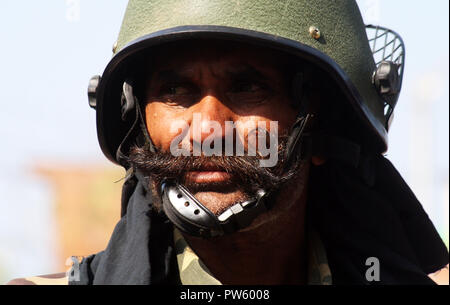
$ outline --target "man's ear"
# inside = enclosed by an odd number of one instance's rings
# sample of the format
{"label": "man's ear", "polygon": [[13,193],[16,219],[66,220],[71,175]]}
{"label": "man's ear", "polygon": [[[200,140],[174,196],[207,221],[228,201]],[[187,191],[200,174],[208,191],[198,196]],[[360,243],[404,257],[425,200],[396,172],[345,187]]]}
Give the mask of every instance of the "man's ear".
{"label": "man's ear", "polygon": [[326,158],[316,156],[312,156],[311,159],[312,164],[316,166],[319,166],[324,164],[327,160]]}

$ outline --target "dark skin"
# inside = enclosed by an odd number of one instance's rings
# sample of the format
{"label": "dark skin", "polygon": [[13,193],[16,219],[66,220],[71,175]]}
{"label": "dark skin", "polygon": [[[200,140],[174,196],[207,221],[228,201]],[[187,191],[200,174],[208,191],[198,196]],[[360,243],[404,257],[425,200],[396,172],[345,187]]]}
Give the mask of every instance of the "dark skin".
{"label": "dark skin", "polygon": [[[169,151],[170,143],[181,132],[171,129],[171,123],[181,119],[192,125],[194,113],[201,113],[201,124],[208,124],[208,121],[217,121],[224,128],[225,121],[233,121],[245,141],[248,130],[243,127],[248,122],[264,122],[270,131],[269,121],[278,121],[279,134],[287,134],[295,120],[297,113],[288,94],[289,83],[285,76],[282,62],[279,55],[271,51],[252,47],[234,46],[211,43],[204,43],[192,46],[188,45],[176,48],[166,47],[156,54],[146,89],[146,122],[149,133],[156,147],[160,150]],[[218,238],[204,239],[183,235],[188,243],[218,280],[225,284],[304,284],[306,279],[305,212],[307,175],[310,164],[305,164],[299,177],[284,187],[273,209],[254,220],[250,227],[236,233]],[[245,195],[239,185],[229,186],[231,175],[212,168],[206,168],[197,172],[186,173],[186,181],[203,187],[193,195],[215,214],[241,200],[245,199]],[[192,144],[194,140],[192,129],[183,140]],[[227,186],[224,192],[217,191],[217,185],[222,183]],[[202,142],[211,133],[201,132]],[[320,164],[322,160],[314,158],[313,163]],[[208,188],[213,182],[216,188]],[[225,137],[224,132],[216,137]]]}

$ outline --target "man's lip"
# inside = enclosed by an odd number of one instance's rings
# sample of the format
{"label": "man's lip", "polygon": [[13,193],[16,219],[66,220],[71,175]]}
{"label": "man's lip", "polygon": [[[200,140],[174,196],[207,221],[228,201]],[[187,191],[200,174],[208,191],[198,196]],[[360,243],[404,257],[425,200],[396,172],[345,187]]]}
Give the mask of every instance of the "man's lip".
{"label": "man's lip", "polygon": [[218,172],[223,172],[224,170],[218,166],[213,163],[214,162],[206,162],[202,164],[201,167],[198,168],[192,171],[193,172],[207,172],[211,171]]}
{"label": "man's lip", "polygon": [[187,182],[196,183],[213,183],[224,182],[229,180],[232,178],[232,174],[229,173],[224,171],[219,170],[215,170],[203,169],[202,170],[194,171],[190,171],[186,173],[186,177],[185,178]]}

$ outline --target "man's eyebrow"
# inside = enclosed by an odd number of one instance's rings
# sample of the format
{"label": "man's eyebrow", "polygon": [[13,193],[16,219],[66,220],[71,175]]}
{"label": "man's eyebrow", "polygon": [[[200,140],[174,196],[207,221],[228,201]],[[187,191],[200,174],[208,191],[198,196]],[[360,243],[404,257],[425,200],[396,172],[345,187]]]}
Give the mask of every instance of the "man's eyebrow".
{"label": "man's eyebrow", "polygon": [[[250,79],[254,80],[265,81],[269,79],[266,75],[257,69],[250,65],[245,64],[242,65],[231,67],[226,68],[222,75],[226,76],[233,79],[240,79],[245,80]],[[159,81],[166,82],[181,82],[191,80],[195,77],[194,72],[190,69],[167,69],[165,70],[161,70],[155,73],[154,79]]]}
{"label": "man's eyebrow", "polygon": [[167,70],[163,70],[159,71],[155,74],[154,79],[164,82],[174,82],[185,81],[189,79],[192,79],[193,75],[192,71],[190,70],[180,70],[171,69]]}
{"label": "man's eyebrow", "polygon": [[225,75],[237,79],[254,79],[262,81],[264,80],[268,80],[268,77],[263,73],[252,66],[250,65],[242,65],[238,67],[229,68],[225,71]]}

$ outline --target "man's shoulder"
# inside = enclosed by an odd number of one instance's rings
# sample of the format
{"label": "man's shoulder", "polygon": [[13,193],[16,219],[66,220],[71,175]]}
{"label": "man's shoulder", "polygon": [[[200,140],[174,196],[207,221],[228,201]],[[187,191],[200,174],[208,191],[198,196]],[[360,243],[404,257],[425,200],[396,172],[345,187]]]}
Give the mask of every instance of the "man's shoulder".
{"label": "man's shoulder", "polygon": [[428,275],[434,282],[440,285],[449,285],[449,265],[448,263],[445,267],[433,273]]}
{"label": "man's shoulder", "polygon": [[29,277],[21,278],[14,279],[8,282],[7,285],[68,285],[68,278],[65,272],[59,273]]}

